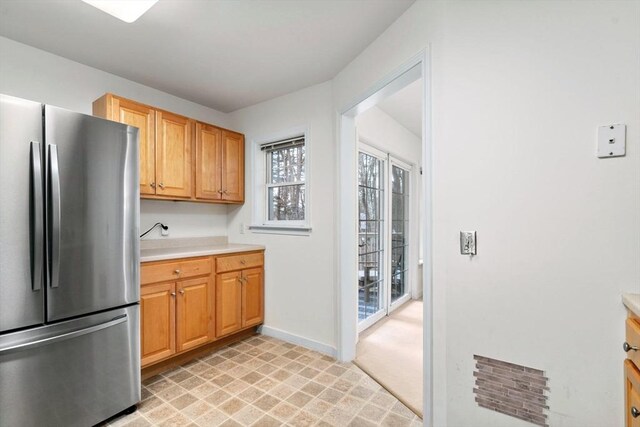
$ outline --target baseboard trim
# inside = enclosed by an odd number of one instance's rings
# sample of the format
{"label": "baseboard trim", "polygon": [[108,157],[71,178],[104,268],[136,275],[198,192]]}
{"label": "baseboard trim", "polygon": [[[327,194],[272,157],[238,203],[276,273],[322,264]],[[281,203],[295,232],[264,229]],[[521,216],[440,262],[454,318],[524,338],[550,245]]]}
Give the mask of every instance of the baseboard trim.
{"label": "baseboard trim", "polygon": [[329,345],[290,333],[279,329],[264,325],[259,328],[258,333],[275,338],[316,351],[335,358],[337,354],[336,348]]}

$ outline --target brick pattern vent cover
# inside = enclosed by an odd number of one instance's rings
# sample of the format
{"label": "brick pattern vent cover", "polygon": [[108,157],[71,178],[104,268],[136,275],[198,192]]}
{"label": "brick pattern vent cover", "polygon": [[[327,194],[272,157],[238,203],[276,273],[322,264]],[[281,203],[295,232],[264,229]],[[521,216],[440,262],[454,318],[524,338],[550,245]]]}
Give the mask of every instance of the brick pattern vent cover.
{"label": "brick pattern vent cover", "polygon": [[473,374],[476,379],[474,388],[475,400],[479,406],[524,420],[540,426],[548,427],[547,416],[543,410],[548,409],[545,391],[549,390],[547,383],[548,379],[544,375],[544,371],[481,356],[473,355],[476,362],[476,369]]}

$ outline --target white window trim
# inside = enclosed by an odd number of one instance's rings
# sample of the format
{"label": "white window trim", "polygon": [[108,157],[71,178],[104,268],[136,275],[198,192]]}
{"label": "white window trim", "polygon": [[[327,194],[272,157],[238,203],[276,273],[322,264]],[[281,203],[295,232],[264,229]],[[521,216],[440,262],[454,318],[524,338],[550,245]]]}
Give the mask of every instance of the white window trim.
{"label": "white window trim", "polygon": [[[254,180],[254,190],[252,220],[249,230],[256,233],[291,235],[311,235],[311,156],[312,149],[310,128],[306,126],[300,126],[264,136],[252,140],[253,153],[252,158],[252,168]],[[294,137],[304,134],[305,144],[305,221],[268,221],[267,190],[267,180],[266,153],[260,149],[262,144]]]}

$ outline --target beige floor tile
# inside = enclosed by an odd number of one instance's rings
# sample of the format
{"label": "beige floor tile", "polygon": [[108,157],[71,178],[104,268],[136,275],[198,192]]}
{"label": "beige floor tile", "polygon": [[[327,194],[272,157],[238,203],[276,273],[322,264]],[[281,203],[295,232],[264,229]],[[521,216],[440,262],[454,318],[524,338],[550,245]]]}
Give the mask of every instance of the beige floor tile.
{"label": "beige floor tile", "polygon": [[387,427],[406,427],[411,425],[412,421],[411,419],[403,417],[397,414],[389,412],[380,425]]}
{"label": "beige floor tile", "polygon": [[264,416],[265,414],[263,411],[251,405],[247,405],[235,414],[234,414],[232,418],[244,426],[250,426]]}
{"label": "beige floor tile", "polygon": [[198,401],[182,410],[180,412],[192,420],[195,420],[204,415],[213,409],[213,407],[204,401],[198,399]]}
{"label": "beige floor tile", "polygon": [[268,415],[265,415],[251,426],[254,427],[278,427],[282,425],[282,422]]}
{"label": "beige floor tile", "polygon": [[299,409],[292,405],[286,402],[282,402],[276,406],[271,410],[269,411],[269,415],[273,416],[285,422],[292,418],[299,410]]}
{"label": "beige floor tile", "polygon": [[159,425],[161,427],[183,427],[188,425],[191,424],[191,420],[190,420],[185,416],[181,414],[178,414],[171,418],[167,420],[166,420]]}
{"label": "beige floor tile", "polygon": [[377,425],[418,427],[422,422],[410,410],[354,365],[339,363],[329,356],[269,337],[259,336],[237,343],[145,381],[143,389],[143,399],[136,413],[110,423],[116,427],[157,425],[236,426],[328,426],[343,427],[351,425],[356,427]]}
{"label": "beige floor tile", "polygon": [[177,415],[177,411],[173,407],[168,404],[163,404],[144,415],[148,419],[154,424],[159,424],[164,421],[176,415]]}
{"label": "beige floor tile", "polygon": [[317,417],[305,411],[299,411],[294,417],[289,420],[288,425],[296,427],[309,427],[314,425],[318,421]]}
{"label": "beige floor tile", "polygon": [[213,409],[196,419],[195,422],[198,426],[205,427],[218,426],[224,422],[228,418],[226,414],[221,411],[217,409]]}

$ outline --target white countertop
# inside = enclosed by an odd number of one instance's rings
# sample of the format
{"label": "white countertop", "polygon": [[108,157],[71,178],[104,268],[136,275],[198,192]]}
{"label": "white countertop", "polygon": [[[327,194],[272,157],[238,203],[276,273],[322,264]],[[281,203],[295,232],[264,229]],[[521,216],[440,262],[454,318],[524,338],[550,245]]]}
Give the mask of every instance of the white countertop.
{"label": "white countertop", "polygon": [[634,314],[640,318],[640,294],[627,293],[622,295],[623,304]]}
{"label": "white countertop", "polygon": [[182,258],[235,253],[262,250],[266,249],[263,245],[227,243],[226,238],[217,238],[194,238],[166,239],[155,241],[151,240],[141,241],[140,262],[146,262]]}

